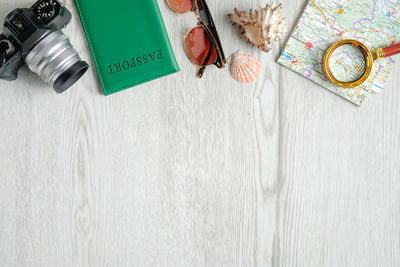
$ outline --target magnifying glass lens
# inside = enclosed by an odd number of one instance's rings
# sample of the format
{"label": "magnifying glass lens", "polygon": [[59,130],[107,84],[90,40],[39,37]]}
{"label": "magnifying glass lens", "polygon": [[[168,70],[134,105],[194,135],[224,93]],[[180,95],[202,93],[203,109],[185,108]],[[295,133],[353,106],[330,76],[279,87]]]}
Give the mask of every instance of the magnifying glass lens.
{"label": "magnifying glass lens", "polygon": [[356,81],[360,79],[366,71],[367,67],[367,59],[365,53],[358,46],[350,44],[343,44],[345,45],[338,46],[332,53],[329,59],[329,68],[334,78],[343,83],[348,83]]}

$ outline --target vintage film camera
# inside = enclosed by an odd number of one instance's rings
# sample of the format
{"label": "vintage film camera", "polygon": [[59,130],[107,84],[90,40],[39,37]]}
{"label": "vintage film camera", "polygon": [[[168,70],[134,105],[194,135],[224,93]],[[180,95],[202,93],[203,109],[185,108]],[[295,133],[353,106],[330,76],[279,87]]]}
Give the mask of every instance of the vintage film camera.
{"label": "vintage film camera", "polygon": [[0,79],[9,80],[13,80],[17,79],[17,72],[25,63],[30,70],[36,73],[46,82],[53,86],[54,90],[58,93],[62,93],[80,79],[88,68],[88,64],[82,60],[71,44],[67,36],[61,31],[71,20],[71,13],[61,4],[55,0],[39,0],[30,8],[15,9],[5,17],[4,28],[4,33],[0,35]]}

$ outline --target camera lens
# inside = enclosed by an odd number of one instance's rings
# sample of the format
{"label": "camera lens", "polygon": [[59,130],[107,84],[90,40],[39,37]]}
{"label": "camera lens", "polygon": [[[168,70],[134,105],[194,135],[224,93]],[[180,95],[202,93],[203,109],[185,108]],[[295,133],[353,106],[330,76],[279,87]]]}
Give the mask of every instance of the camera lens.
{"label": "camera lens", "polygon": [[82,61],[78,61],[68,69],[60,75],[53,85],[54,90],[58,93],[61,93],[66,90],[70,87],[77,81],[78,81],[87,70],[88,69],[88,65],[86,62]]}
{"label": "camera lens", "polygon": [[70,87],[81,78],[88,68],[88,64],[81,59],[77,52],[72,46],[67,36],[66,36],[59,30],[57,30],[52,32],[43,39],[26,55],[25,62],[30,70],[38,74],[43,80],[52,85],[54,89],[57,93],[61,93]]}

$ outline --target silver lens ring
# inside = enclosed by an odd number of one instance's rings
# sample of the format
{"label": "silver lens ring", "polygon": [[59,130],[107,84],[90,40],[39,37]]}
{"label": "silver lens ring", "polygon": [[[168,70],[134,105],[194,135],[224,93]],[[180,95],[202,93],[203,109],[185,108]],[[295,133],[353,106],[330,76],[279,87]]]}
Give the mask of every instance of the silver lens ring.
{"label": "silver lens ring", "polygon": [[[84,62],[82,62],[80,56],[71,44],[67,36],[64,35],[62,31],[58,30],[52,32],[39,42],[28,54],[25,59],[25,62],[31,71],[36,73],[46,82],[53,86],[57,92],[65,90],[64,86],[59,90],[55,84],[58,79],[62,77],[68,80],[68,77],[64,77],[71,67],[79,65],[83,68],[88,65]],[[75,74],[75,81],[71,82],[71,81],[68,82],[70,87],[83,74],[87,68],[86,67],[78,78]]]}

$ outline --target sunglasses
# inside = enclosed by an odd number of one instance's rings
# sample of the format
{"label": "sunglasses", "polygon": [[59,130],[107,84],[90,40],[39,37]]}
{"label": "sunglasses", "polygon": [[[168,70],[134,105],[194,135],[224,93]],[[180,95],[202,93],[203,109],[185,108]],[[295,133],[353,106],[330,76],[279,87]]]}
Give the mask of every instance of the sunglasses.
{"label": "sunglasses", "polygon": [[220,40],[212,17],[205,0],[166,0],[167,3],[171,10],[177,13],[182,14],[191,11],[195,13],[198,19],[198,26],[190,30],[185,39],[185,50],[191,62],[200,67],[198,74],[198,78],[202,77],[207,66],[214,64],[219,68],[224,68],[226,61]]}

